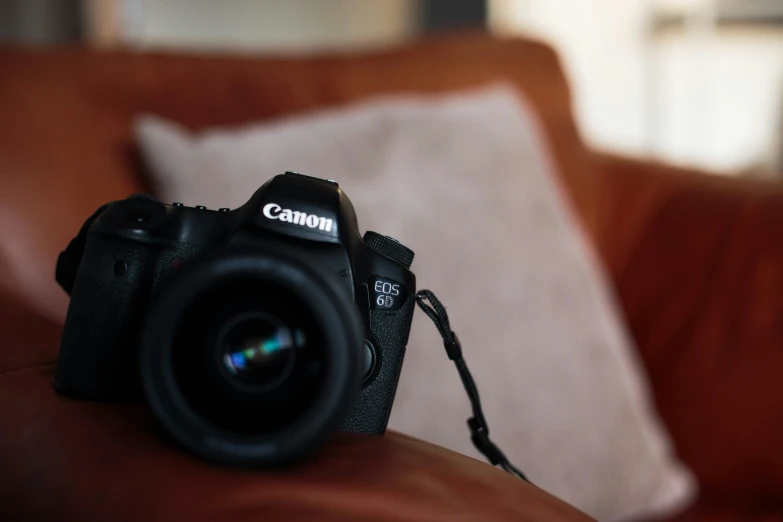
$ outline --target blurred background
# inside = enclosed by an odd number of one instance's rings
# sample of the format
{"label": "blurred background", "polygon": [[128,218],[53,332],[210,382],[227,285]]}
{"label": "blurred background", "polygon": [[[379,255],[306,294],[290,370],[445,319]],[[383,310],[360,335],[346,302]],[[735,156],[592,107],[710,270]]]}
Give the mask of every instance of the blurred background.
{"label": "blurred background", "polygon": [[[340,180],[349,189],[363,223],[402,239],[417,252],[415,273],[442,296],[464,343],[482,351],[471,360],[496,441],[550,490],[600,520],[783,521],[783,403],[780,392],[783,336],[783,159],[783,0],[0,0],[0,364],[0,375],[55,360],[68,298],[52,277],[59,254],[98,205],[144,190],[166,201],[217,208],[240,205],[258,187],[260,174],[291,169]],[[81,481],[38,481],[27,464],[59,452],[103,460],[59,432],[37,406],[50,396],[50,377],[34,374],[0,397],[0,426],[6,413],[19,430],[0,430],[0,462],[14,470],[34,511],[40,498],[53,499],[50,510],[92,509],[93,503],[70,502],[69,494],[38,489],[38,483],[89,490]],[[395,411],[423,413],[391,427],[461,452],[469,438],[452,426],[464,426],[465,394],[440,351],[408,350]],[[132,506],[144,498],[98,469],[94,483]],[[411,346],[440,346],[436,332],[421,317],[414,322]],[[508,98],[474,91],[497,81],[512,88]],[[135,485],[157,490],[147,497],[158,507],[160,481]],[[141,432],[129,451],[147,451],[146,433]],[[553,173],[568,199],[563,206],[548,174]],[[29,426],[13,416],[28,411]],[[103,462],[125,476],[126,467]],[[116,511],[111,501],[96,507]],[[690,501],[690,512],[674,515]]]}
{"label": "blurred background", "polygon": [[93,45],[240,52],[349,52],[399,44],[425,33],[456,28],[485,28],[502,35],[529,34],[551,43],[560,53],[574,92],[577,121],[584,136],[593,146],[613,151],[654,157],[677,164],[698,167],[730,175],[774,176],[783,169],[783,0],[370,0],[113,0],[0,0],[0,40],[26,45],[42,45],[83,42]]}

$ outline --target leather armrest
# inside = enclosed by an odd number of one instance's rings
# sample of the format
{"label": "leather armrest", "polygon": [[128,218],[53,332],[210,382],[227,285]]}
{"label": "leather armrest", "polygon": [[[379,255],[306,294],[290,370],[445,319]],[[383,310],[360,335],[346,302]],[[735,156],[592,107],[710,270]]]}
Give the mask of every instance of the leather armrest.
{"label": "leather armrest", "polygon": [[656,164],[604,155],[597,157],[601,199],[599,225],[592,233],[611,273],[629,325],[650,376],[657,404],[682,458],[698,476],[704,496],[745,498],[763,502],[783,496],[783,399],[780,376],[783,372],[783,185],[776,182],[714,176]]}

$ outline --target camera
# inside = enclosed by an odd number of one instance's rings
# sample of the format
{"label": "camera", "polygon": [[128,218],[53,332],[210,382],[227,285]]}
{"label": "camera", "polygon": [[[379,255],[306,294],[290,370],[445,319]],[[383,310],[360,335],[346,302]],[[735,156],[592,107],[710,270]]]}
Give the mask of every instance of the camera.
{"label": "camera", "polygon": [[352,204],[336,182],[288,172],[269,179],[241,208],[212,210],[180,204],[164,204],[143,193],[104,205],[89,219],[58,259],[56,279],[71,297],[62,337],[54,386],[62,395],[101,402],[145,398],[166,433],[181,446],[209,460],[233,464],[276,465],[302,458],[337,430],[382,434],[386,429],[409,335],[416,297],[415,277],[410,268],[415,253],[392,238],[371,231],[361,236]]}

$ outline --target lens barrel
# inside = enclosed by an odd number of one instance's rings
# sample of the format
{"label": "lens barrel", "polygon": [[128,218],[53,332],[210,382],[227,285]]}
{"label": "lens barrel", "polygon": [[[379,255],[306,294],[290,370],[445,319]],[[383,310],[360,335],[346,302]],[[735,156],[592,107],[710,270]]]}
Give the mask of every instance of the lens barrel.
{"label": "lens barrel", "polygon": [[363,328],[355,305],[344,284],[304,255],[265,249],[263,253],[230,251],[202,259],[183,270],[159,294],[148,315],[141,340],[140,371],[145,394],[157,419],[175,440],[194,453],[214,461],[237,464],[273,466],[301,458],[324,442],[343,420],[357,393],[362,378]]}

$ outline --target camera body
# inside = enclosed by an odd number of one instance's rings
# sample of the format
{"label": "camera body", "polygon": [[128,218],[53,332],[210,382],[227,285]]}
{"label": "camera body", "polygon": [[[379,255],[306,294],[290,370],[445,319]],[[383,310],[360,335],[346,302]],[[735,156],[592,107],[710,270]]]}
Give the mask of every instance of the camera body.
{"label": "camera body", "polygon": [[110,401],[140,398],[142,391],[169,434],[193,451],[213,460],[243,463],[274,464],[291,460],[313,448],[335,429],[380,434],[386,430],[415,308],[415,277],[410,269],[414,253],[393,239],[370,231],[361,237],[352,204],[335,182],[288,172],[270,179],[242,206],[233,210],[163,204],[144,194],[107,204],[92,216],[58,260],[57,280],[71,296],[60,351],[54,386],[59,393],[76,398]]}

